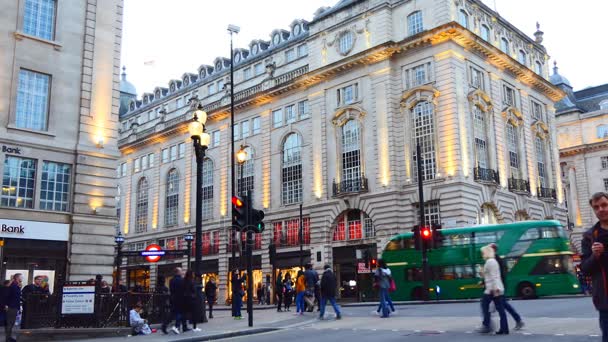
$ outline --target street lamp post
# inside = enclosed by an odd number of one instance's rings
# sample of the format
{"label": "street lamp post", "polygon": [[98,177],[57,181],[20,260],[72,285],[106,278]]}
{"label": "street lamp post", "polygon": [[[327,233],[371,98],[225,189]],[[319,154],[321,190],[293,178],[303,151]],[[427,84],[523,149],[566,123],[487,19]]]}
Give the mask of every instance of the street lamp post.
{"label": "street lamp post", "polygon": [[242,145],[236,155],[240,170],[240,179],[239,194],[244,197],[244,201],[247,203],[246,220],[247,225],[245,226],[246,238],[246,249],[247,271],[247,302],[248,322],[248,326],[253,327],[253,295],[252,262],[252,255],[253,233],[250,226],[251,224],[252,194],[245,191],[246,189],[243,183],[243,168],[244,164],[247,160],[248,156],[246,149]]}
{"label": "street lamp post", "polygon": [[196,204],[195,227],[195,264],[196,286],[197,303],[201,305],[203,316],[203,322],[207,321],[205,313],[205,307],[202,286],[202,181],[203,163],[206,150],[210,142],[210,135],[205,132],[205,125],[207,118],[207,114],[202,109],[202,105],[196,100],[191,100],[191,108],[194,109],[194,115],[192,120],[189,125],[189,130],[195,151],[196,163]]}
{"label": "street lamp post", "polygon": [[[227,29],[230,34],[230,105],[231,108],[230,113],[230,135],[231,139],[230,143],[231,149],[231,156],[234,156],[234,108],[234,60],[233,39],[233,35],[239,33],[240,27],[230,24]],[[231,168],[231,196],[235,197],[235,171],[233,158],[231,158],[230,166]],[[231,226],[231,243],[235,244],[235,232],[234,228],[235,226],[234,217],[235,215],[233,211],[232,215]],[[231,252],[233,263],[235,263],[236,252],[233,244]]]}
{"label": "street lamp post", "polygon": [[187,265],[186,269],[190,269],[191,267],[190,260],[191,262],[191,245],[194,238],[194,237],[190,230],[184,235],[184,240],[186,241],[187,245]]}
{"label": "street lamp post", "polygon": [[115,286],[114,284],[115,291],[119,291],[118,287],[120,282],[120,274],[121,276],[120,266],[122,262],[122,255],[121,257],[122,250],[122,246],[125,240],[124,237],[120,231],[119,231],[117,235],[115,237],[115,242],[117,246],[116,267]]}
{"label": "street lamp post", "polygon": [[[247,152],[242,144],[240,148],[236,154],[236,158],[239,165],[239,176],[238,187],[237,192],[239,196],[244,196],[243,172],[243,166],[247,159]],[[241,252],[240,254],[242,255],[242,236],[239,241],[239,244]],[[243,261],[242,257],[239,257],[239,264],[242,268],[242,261]],[[240,233],[242,234],[242,230]]]}

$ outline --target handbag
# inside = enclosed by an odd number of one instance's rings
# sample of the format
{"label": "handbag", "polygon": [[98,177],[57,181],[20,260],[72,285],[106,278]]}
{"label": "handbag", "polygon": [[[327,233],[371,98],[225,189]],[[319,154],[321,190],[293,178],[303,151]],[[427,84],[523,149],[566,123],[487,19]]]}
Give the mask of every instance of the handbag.
{"label": "handbag", "polygon": [[390,278],[390,281],[389,292],[393,292],[396,291],[396,285],[393,278]]}

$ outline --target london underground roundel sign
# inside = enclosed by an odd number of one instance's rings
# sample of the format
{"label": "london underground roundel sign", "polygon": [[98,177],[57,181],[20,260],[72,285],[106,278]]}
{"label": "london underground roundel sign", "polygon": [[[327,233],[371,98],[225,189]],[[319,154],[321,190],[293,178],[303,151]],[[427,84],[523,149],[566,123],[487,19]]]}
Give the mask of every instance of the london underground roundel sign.
{"label": "london underground roundel sign", "polygon": [[148,245],[144,251],[141,251],[141,255],[149,262],[155,262],[159,261],[161,257],[165,255],[165,252],[159,245],[155,244],[150,244],[152,245]]}

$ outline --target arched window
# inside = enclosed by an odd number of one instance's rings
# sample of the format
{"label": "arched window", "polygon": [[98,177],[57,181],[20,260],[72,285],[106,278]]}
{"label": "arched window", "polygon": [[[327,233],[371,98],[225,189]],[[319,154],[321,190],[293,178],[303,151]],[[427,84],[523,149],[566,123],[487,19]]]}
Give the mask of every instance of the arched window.
{"label": "arched window", "polygon": [[482,39],[486,40],[484,41],[489,41],[490,39],[490,30],[488,26],[484,24],[481,25],[481,29],[480,31]]}
{"label": "arched window", "polygon": [[359,122],[351,119],[344,124],[341,128],[342,132],[341,147],[342,174],[341,178],[343,186],[343,191],[350,192],[360,191],[362,187],[362,183],[361,178],[362,174],[361,155],[361,139]]}
{"label": "arched window", "polygon": [[344,31],[339,37],[339,53],[343,55],[345,55],[349,53],[352,49],[354,44],[354,35],[352,31]]}
{"label": "arched window", "polygon": [[370,238],[375,237],[375,231],[373,223],[370,217],[363,211],[356,209],[349,209],[338,216],[333,234],[333,241],[343,241]]}
{"label": "arched window", "polygon": [[535,146],[537,166],[538,177],[539,187],[543,188],[547,188],[547,175],[545,155],[545,146],[544,141],[541,137],[537,136],[535,138]]}
{"label": "arched window", "polygon": [[501,37],[501,42],[500,47],[501,51],[502,51],[507,54],[510,54],[509,43],[507,39],[503,37],[502,39]]}
{"label": "arched window", "polygon": [[136,198],[136,224],[135,231],[138,233],[147,231],[148,221],[148,183],[146,178],[141,178],[138,183],[137,187]]}
{"label": "arched window", "polygon": [[237,169],[237,184],[238,194],[242,195],[254,189],[254,165],[253,152],[251,148],[248,146],[244,148],[247,154],[246,160],[242,166],[239,165]]}
{"label": "arched window", "polygon": [[408,15],[407,19],[408,31],[408,35],[410,36],[414,35],[423,31],[423,19],[421,11],[417,11]]}
{"label": "arched window", "polygon": [[536,61],[535,64],[535,71],[537,74],[542,76],[542,64],[540,62]]}
{"label": "arched window", "polygon": [[484,203],[480,209],[478,220],[479,224],[495,224],[500,223],[494,209],[491,205],[485,204]]}
{"label": "arched window", "polygon": [[172,169],[167,173],[166,190],[165,215],[165,226],[172,226],[177,225],[178,221],[179,195],[179,175],[177,169]]}
{"label": "arched window", "polygon": [[460,10],[459,12],[459,16],[458,21],[460,25],[468,29],[469,28],[468,21],[468,15],[464,10]]}
{"label": "arched window", "polygon": [[485,169],[489,169],[488,144],[487,130],[485,114],[477,105],[473,105],[473,115],[475,159],[475,166],[479,168]]}
{"label": "arched window", "polygon": [[520,179],[520,166],[519,143],[519,128],[515,126],[512,122],[508,121],[506,125],[507,146],[509,155],[509,160],[510,172],[511,178]]}
{"label": "arched window", "polygon": [[213,218],[213,201],[214,187],[213,189],[214,181],[214,164],[212,160],[207,158],[203,161],[202,190],[202,218],[206,220]]}
{"label": "arched window", "polygon": [[436,174],[436,160],[434,142],[434,121],[433,104],[427,101],[420,101],[412,108],[412,121],[413,133],[412,150],[413,162],[412,164],[414,179],[418,179],[417,168],[417,158],[416,147],[418,143],[421,146],[422,158],[421,162],[423,175],[422,176],[422,181],[427,180],[434,179]]}
{"label": "arched window", "polygon": [[302,202],[302,176],[301,139],[299,135],[295,133],[292,133],[287,136],[283,145],[282,154],[283,155],[282,162],[282,202],[284,205]]}
{"label": "arched window", "polygon": [[526,60],[526,55],[525,51],[521,50],[519,50],[518,55],[518,62],[524,65],[527,65]]}

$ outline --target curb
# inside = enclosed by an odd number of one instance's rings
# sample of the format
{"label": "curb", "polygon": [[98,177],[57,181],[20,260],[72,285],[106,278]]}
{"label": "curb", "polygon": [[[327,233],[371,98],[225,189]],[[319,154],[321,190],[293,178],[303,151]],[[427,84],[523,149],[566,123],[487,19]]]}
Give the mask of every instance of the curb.
{"label": "curb", "polygon": [[[393,305],[401,306],[414,305],[425,305],[442,304],[465,303],[470,303],[479,302],[480,298],[474,298],[472,299],[446,300],[412,301],[394,301]],[[532,300],[566,299],[573,298],[584,298],[591,297],[585,295],[579,294],[581,295],[568,295],[546,296],[535,298]],[[339,305],[345,307],[374,307],[378,306],[378,302],[365,302],[363,303],[344,303]],[[513,298],[508,298],[508,300],[524,301],[529,299]]]}
{"label": "curb", "polygon": [[184,342],[207,341],[238,337],[259,334],[281,330],[280,328],[254,328],[250,330],[243,330],[225,333],[203,336],[197,336],[180,339],[171,340],[177,342]]}

